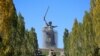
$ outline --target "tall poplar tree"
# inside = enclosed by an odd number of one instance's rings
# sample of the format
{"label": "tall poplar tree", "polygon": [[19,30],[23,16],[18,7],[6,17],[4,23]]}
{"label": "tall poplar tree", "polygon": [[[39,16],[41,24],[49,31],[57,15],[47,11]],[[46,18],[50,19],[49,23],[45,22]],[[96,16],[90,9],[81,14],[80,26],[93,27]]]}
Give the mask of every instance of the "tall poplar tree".
{"label": "tall poplar tree", "polygon": [[64,49],[65,53],[64,51],[65,56],[69,56],[68,55],[69,43],[68,44],[69,40],[69,33],[67,29],[65,29],[64,36],[63,37]]}
{"label": "tall poplar tree", "polygon": [[18,14],[18,18],[17,31],[17,36],[14,40],[13,42],[15,42],[15,48],[14,53],[15,51],[14,56],[22,56],[24,52],[23,49],[24,51],[25,44],[24,46],[25,42],[24,44],[25,38],[24,36],[25,32],[25,27],[24,18],[21,14],[21,13]]}
{"label": "tall poplar tree", "polygon": [[[91,0],[91,7],[89,12],[85,11],[85,14],[83,18],[83,22],[81,24],[76,21],[78,20],[75,20],[72,30],[69,34],[69,35],[67,39],[65,38],[64,41],[65,55],[70,56],[100,56],[100,28],[99,30],[100,26],[100,0]],[[63,35],[65,36],[65,34]]]}
{"label": "tall poplar tree", "polygon": [[89,55],[93,55],[94,49],[94,35],[93,28],[92,19],[89,12],[85,11],[85,14],[83,20],[83,33],[84,39],[83,37],[84,43],[85,54],[88,56]]}
{"label": "tall poplar tree", "polygon": [[31,30],[25,33],[27,34],[26,37],[27,38],[26,43],[27,43],[26,46],[27,44],[26,49],[27,47],[26,55],[33,56],[35,55],[35,51],[38,50],[38,44],[37,35],[34,28],[31,28]]}
{"label": "tall poplar tree", "polygon": [[32,29],[29,31],[29,37],[30,37],[29,41],[32,46],[33,53],[35,53],[36,50],[38,50],[38,44],[37,35],[34,28],[30,28]]}
{"label": "tall poplar tree", "polygon": [[100,0],[96,0],[95,3],[95,7],[93,9],[93,25],[95,33],[95,41],[98,47],[100,47]]}
{"label": "tall poplar tree", "polygon": [[0,47],[0,55],[4,56],[8,55],[12,55],[13,54],[14,46],[12,45],[13,43],[12,42],[13,40],[16,36],[17,22],[17,17],[16,10],[13,3],[13,0],[0,0],[0,37],[2,41],[2,47]]}
{"label": "tall poplar tree", "polygon": [[95,46],[94,50],[95,50],[94,54],[95,56],[99,56],[100,54],[100,50],[99,52],[100,48],[100,0],[95,0],[95,6],[92,11],[93,15],[92,17],[93,19],[93,29],[95,33]]}
{"label": "tall poplar tree", "polygon": [[79,34],[78,36],[79,32],[79,25],[77,19],[75,19],[74,24],[72,30],[72,34],[70,38],[70,50],[71,48],[70,52],[69,50],[70,54],[69,56],[78,56],[79,55],[78,52],[77,48],[78,44],[77,46],[78,42],[78,40]]}

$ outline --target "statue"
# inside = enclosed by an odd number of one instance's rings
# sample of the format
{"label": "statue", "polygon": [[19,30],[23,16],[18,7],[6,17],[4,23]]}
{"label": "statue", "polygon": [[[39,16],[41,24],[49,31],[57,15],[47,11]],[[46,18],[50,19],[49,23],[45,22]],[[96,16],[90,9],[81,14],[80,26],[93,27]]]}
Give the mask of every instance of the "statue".
{"label": "statue", "polygon": [[[44,39],[45,43],[45,46],[48,47],[55,47],[56,46],[56,42],[55,39],[56,41],[55,37],[57,37],[55,35],[56,31],[55,33],[54,28],[58,27],[57,26],[53,26],[52,23],[52,21],[48,22],[45,20],[45,19],[47,12],[46,13],[44,17],[44,21],[46,25],[43,30],[44,35],[45,39],[44,37],[45,41]],[[48,9],[47,10],[48,12]]]}
{"label": "statue", "polygon": [[48,37],[48,40],[46,42],[48,46],[52,46],[56,45],[55,37],[55,33],[53,28],[56,28],[58,26],[53,26],[51,20],[48,24],[45,20],[46,27],[43,29],[45,29],[44,32],[45,32],[47,37]]}
{"label": "statue", "polygon": [[46,26],[53,28],[52,29],[58,26],[52,26],[52,22],[51,20],[48,24],[47,22],[45,18],[46,18],[47,13],[49,9],[49,7],[48,7],[44,17],[44,19]]}
{"label": "statue", "polygon": [[47,21],[45,19],[44,17],[44,19],[46,26],[53,28],[51,29],[58,27],[56,26],[52,26],[52,21],[49,21],[47,24]]}

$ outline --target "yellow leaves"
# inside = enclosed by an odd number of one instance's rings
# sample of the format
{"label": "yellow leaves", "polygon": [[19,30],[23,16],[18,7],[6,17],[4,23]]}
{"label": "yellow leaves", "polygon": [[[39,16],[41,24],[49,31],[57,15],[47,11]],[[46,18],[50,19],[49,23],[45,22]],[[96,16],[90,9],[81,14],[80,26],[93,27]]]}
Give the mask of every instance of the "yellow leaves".
{"label": "yellow leaves", "polygon": [[97,5],[93,8],[93,25],[96,36],[95,34],[95,43],[98,44],[96,45],[100,47],[100,0],[96,0],[95,4]]}
{"label": "yellow leaves", "polygon": [[100,0],[96,0],[96,5],[100,5]]}
{"label": "yellow leaves", "polygon": [[[15,16],[17,16],[16,13],[12,0],[0,0],[0,33],[2,36],[1,38],[2,38],[2,44],[3,44],[2,48],[0,50],[2,50],[2,51],[0,51],[0,54],[3,53],[3,56],[7,55],[7,53],[9,53],[11,51],[12,47],[9,46],[14,45],[13,42],[14,39],[12,40],[12,38],[14,38],[16,33],[15,33],[16,30],[15,30],[15,27],[13,26],[14,23],[16,25],[17,23],[15,23],[17,19]],[[12,30],[13,28],[14,30]],[[13,37],[12,35],[14,35]],[[12,41],[12,42],[11,42]]]}
{"label": "yellow leaves", "polygon": [[[97,17],[98,16],[96,15],[100,15],[100,0],[96,0],[96,5],[93,9],[93,17]],[[100,16],[99,16],[99,17],[100,17]]]}
{"label": "yellow leaves", "polygon": [[10,51],[10,47],[8,46],[7,46],[4,51],[4,54],[6,54]]}
{"label": "yellow leaves", "polygon": [[[74,23],[74,25],[71,34],[70,32],[71,35],[68,41],[70,42],[66,43],[66,44],[70,45],[69,46],[70,47],[65,50],[69,52],[69,54],[68,52],[69,56],[93,56],[94,55],[95,56],[99,54],[95,53],[95,47],[98,46],[96,47],[100,48],[100,0],[90,0],[92,1],[92,5],[91,9],[89,13],[87,11],[84,17],[84,19],[81,27],[79,27],[77,21],[74,21],[77,23]],[[78,28],[83,28],[81,30]],[[81,44],[81,45],[78,44],[82,43]],[[68,46],[64,46],[67,47],[68,47]],[[80,51],[81,49],[81,53]]]}
{"label": "yellow leaves", "polygon": [[[12,0],[0,0],[0,34],[2,34],[2,37],[1,37],[3,41],[2,40],[3,45],[0,49],[0,54],[3,53],[3,55],[1,56],[6,56],[8,53],[13,52],[13,54],[18,56],[21,55],[25,56],[26,54],[26,56],[29,55],[29,52],[31,56],[33,55],[35,50],[38,48],[37,37],[35,31],[33,32],[34,31],[30,31],[30,35],[28,31],[27,34],[28,32],[27,36],[24,37],[25,31],[24,24],[24,20],[22,18],[24,17],[19,18],[23,21],[22,22],[18,22],[17,24],[17,17],[14,5],[13,4]],[[17,26],[18,24],[18,28]],[[12,54],[11,56],[13,56]]]}

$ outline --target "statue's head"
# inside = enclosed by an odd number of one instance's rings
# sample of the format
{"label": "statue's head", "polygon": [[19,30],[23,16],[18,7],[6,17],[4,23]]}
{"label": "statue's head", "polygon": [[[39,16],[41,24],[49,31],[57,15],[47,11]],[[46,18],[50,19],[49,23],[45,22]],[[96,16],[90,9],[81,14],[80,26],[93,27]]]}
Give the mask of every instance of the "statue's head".
{"label": "statue's head", "polygon": [[49,21],[49,25],[51,26],[52,25],[52,21]]}

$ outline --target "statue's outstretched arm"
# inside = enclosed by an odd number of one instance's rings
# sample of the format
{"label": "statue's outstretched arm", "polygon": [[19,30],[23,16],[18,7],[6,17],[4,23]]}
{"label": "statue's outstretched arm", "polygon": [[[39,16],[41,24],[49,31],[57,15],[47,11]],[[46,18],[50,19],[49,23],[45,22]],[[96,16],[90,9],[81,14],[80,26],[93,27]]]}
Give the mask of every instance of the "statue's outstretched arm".
{"label": "statue's outstretched arm", "polygon": [[54,28],[59,27],[57,26],[51,26]]}

